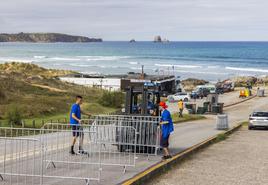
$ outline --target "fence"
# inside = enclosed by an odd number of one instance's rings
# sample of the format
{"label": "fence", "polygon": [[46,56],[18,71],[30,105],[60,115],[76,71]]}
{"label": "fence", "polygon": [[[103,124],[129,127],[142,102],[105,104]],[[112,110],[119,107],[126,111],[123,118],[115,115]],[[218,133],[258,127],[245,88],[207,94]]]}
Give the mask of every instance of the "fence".
{"label": "fence", "polygon": [[[78,180],[86,181],[87,184],[92,181],[100,181],[101,177],[101,172],[107,166],[118,166],[123,168],[124,174],[127,167],[135,167],[136,161],[136,153],[148,154],[156,154],[159,147],[159,136],[160,134],[158,117],[142,116],[101,115],[100,115],[84,121],[83,127],[79,127],[74,131],[68,124],[54,123],[47,123],[41,129],[19,128],[0,128],[0,179],[5,184],[16,184],[20,185],[37,184],[54,184],[60,179]],[[69,155],[70,141],[74,132],[79,135],[77,147],[83,141],[83,147],[87,155]],[[76,146],[75,150],[78,150]]]}
{"label": "fence", "polygon": [[[100,154],[97,144],[92,144],[88,142],[85,142],[84,146],[90,153],[90,157],[85,155],[77,155],[71,156],[69,153],[69,143],[72,131],[70,130],[41,129],[9,128],[1,128],[0,130],[1,138],[0,136],[1,148],[0,153],[1,159],[0,172],[1,178],[5,184],[16,184],[20,185],[37,184],[45,184],[44,179],[46,183],[52,183],[57,179],[85,180],[87,185],[91,181],[99,181],[101,173]],[[90,133],[86,131],[82,132],[86,134]]]}
{"label": "fence", "polygon": [[[42,180],[40,175],[42,168],[42,163],[40,159],[41,145],[40,141],[38,139],[22,138],[8,138],[0,137],[1,146],[0,171],[0,177],[2,181],[1,185],[2,184],[19,184],[29,185],[42,184]],[[27,157],[32,163],[24,162]],[[6,175],[8,177],[6,180]]]}
{"label": "fence", "polygon": [[[88,135],[83,135],[83,140],[90,143],[92,145],[98,146],[97,150],[100,154],[100,166],[119,166],[123,167],[123,172],[125,173],[127,167],[135,167],[136,155],[136,144],[137,138],[136,140],[137,135],[136,131],[133,127],[127,126],[119,126],[110,124],[104,125],[91,125],[84,125],[77,128],[82,131],[87,131]],[[53,123],[49,123],[44,125],[43,129],[48,130],[52,129],[54,130],[58,130],[57,134],[63,130],[67,130],[72,128],[68,125],[64,124]],[[54,159],[49,160],[52,162],[56,160],[57,162],[57,159],[54,155]],[[91,152],[95,151],[91,149]]]}
{"label": "fence", "polygon": [[[100,181],[102,168],[107,165],[112,166],[122,166],[125,173],[127,167],[134,167],[136,158],[136,130],[132,127],[126,126],[104,125],[86,125],[73,131],[69,125],[56,123],[48,123],[41,129],[11,128],[0,128],[0,157],[0,179],[7,184],[21,184],[25,185],[32,184],[36,184],[53,183],[55,179],[85,180],[88,185],[90,181]],[[78,140],[79,144],[86,152],[85,154],[69,155],[70,145],[70,139],[73,133],[79,136]],[[82,141],[84,145],[80,145]]]}
{"label": "fence", "polygon": [[89,125],[93,124],[94,125],[108,125],[123,126],[127,126],[134,127],[137,133],[136,150],[137,153],[144,154],[152,154],[157,155],[157,153],[160,147],[160,136],[159,117],[148,116],[128,115],[97,115],[99,116],[95,116],[90,119],[85,119],[84,118],[83,123]]}

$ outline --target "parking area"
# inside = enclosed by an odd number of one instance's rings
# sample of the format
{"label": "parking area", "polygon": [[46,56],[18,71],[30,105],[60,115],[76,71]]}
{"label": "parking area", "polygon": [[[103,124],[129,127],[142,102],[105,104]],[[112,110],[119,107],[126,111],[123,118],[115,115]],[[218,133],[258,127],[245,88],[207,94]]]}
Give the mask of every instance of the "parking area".
{"label": "parking area", "polygon": [[[225,103],[224,104],[224,106],[239,102],[244,99],[240,98],[239,97],[239,89],[234,90],[236,91],[229,92],[224,94],[220,94],[219,97],[219,102]],[[177,102],[168,102],[169,110],[174,113],[177,112],[178,112],[178,106]],[[203,99],[199,99],[193,100],[195,99],[190,99],[191,104],[192,103],[196,103],[197,107],[199,106],[203,106],[203,103],[208,100],[207,99],[205,96]],[[186,109],[185,108],[184,113],[188,113]]]}
{"label": "parking area", "polygon": [[211,146],[205,149],[188,160],[169,171],[165,174],[148,183],[148,185],[213,185],[217,184],[218,185],[261,185],[268,184],[268,162],[268,130],[257,130],[251,131],[247,130],[247,127],[241,127],[243,128],[232,135],[226,140]]}

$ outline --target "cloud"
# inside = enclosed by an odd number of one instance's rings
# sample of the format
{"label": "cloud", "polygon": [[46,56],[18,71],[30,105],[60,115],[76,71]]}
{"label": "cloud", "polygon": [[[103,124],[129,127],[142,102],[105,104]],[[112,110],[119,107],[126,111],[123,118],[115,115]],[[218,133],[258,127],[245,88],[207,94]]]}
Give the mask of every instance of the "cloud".
{"label": "cloud", "polygon": [[132,38],[139,40],[151,40],[155,35],[160,34],[172,40],[268,40],[268,35],[263,32],[268,29],[268,14],[266,10],[268,7],[268,0],[182,0],[178,1],[174,0],[165,1],[161,0],[55,0],[10,0],[1,2],[0,11],[0,32],[61,32],[66,33],[101,37],[107,40],[128,40]]}

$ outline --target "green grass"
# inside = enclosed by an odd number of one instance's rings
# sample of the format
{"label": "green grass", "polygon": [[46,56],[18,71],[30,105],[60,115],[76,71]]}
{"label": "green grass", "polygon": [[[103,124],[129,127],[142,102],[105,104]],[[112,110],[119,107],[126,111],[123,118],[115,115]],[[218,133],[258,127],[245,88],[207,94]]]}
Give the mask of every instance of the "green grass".
{"label": "green grass", "polygon": [[243,128],[244,127],[248,127],[248,123],[250,122],[246,121],[242,123]]}
{"label": "green grass", "polygon": [[[23,119],[23,121],[25,125],[23,126],[30,128],[34,127],[37,128],[41,128],[44,123],[48,123],[52,121],[53,122],[57,122],[64,123],[69,121],[69,112],[67,112],[65,113],[59,114],[46,116],[46,115],[35,117]],[[91,113],[92,115],[101,114],[111,113],[117,110],[113,108],[104,107],[98,104],[94,103],[84,103],[82,106],[83,111]],[[1,124],[0,126],[5,127],[9,127],[10,125],[6,119],[4,120],[0,120]],[[87,118],[87,116],[84,116],[84,118]],[[34,120],[35,124],[33,122]]]}
{"label": "green grass", "polygon": [[206,117],[201,115],[193,114],[183,114],[183,116],[181,119],[178,114],[178,113],[174,114],[172,116],[173,121],[175,124],[178,123],[192,121],[204,119],[206,119]]}
{"label": "green grass", "polygon": [[221,133],[219,134],[218,134],[215,142],[219,142],[224,140],[227,139],[228,136],[226,134],[222,133]]}
{"label": "green grass", "polygon": [[106,106],[99,103],[102,96],[106,91],[96,88],[92,88],[60,81],[57,77],[64,74],[74,73],[74,72],[59,70],[53,70],[42,68],[36,65],[31,64],[11,63],[7,64],[0,64],[0,119],[1,125],[7,125],[8,114],[16,107],[22,119],[25,120],[26,126],[32,126],[32,120],[36,120],[36,127],[40,126],[42,121],[53,120],[67,120],[71,105],[75,102],[75,96],[79,95],[83,96],[84,102],[82,109],[93,114],[100,114],[113,112],[119,107],[111,106]]}

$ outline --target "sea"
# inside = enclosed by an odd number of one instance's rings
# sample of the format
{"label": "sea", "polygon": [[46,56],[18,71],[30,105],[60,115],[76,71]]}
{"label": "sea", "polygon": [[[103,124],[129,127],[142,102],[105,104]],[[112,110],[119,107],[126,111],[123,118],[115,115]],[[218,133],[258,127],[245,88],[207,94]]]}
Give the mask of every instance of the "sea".
{"label": "sea", "polygon": [[237,76],[255,76],[259,77],[268,75],[268,42],[173,42],[165,43],[143,42],[106,42],[97,43],[0,43],[0,63],[15,61],[22,62],[33,63],[43,67],[57,69],[74,70],[82,73],[96,75],[102,75],[125,74],[129,72],[141,72],[143,65],[145,73],[156,75],[173,75],[180,76],[181,79],[192,78],[204,79],[213,82],[230,78]]}

